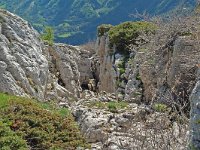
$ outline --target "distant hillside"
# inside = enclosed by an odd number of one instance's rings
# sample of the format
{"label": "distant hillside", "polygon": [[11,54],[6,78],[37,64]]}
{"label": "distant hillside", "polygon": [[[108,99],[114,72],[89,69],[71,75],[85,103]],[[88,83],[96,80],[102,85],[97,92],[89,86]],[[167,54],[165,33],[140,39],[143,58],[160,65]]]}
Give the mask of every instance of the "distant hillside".
{"label": "distant hillside", "polygon": [[32,23],[33,26],[40,31],[44,28],[45,25],[49,25],[55,28],[57,42],[66,42],[72,44],[80,44],[94,39],[96,34],[96,27],[103,23],[118,24],[125,21],[135,19],[130,17],[130,14],[137,12],[135,11],[141,12],[146,11],[151,14],[159,14],[167,12],[176,8],[179,6],[184,4],[190,7],[195,5],[195,0],[141,0],[80,0],[22,0],[0,0],[0,7],[8,9],[8,10],[17,14]]}

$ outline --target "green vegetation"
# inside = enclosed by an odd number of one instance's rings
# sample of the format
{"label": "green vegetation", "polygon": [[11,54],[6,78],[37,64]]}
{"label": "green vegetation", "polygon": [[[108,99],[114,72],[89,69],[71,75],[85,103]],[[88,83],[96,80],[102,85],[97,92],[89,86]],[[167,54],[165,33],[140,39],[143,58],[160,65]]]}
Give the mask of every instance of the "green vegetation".
{"label": "green vegetation", "polygon": [[124,59],[120,61],[117,65],[118,69],[119,67],[120,76],[125,73],[125,68],[126,60]]}
{"label": "green vegetation", "polygon": [[141,77],[139,73],[138,73],[136,77],[136,80],[141,80]]}
{"label": "green vegetation", "polygon": [[168,107],[167,106],[167,105],[159,103],[156,104],[155,103],[153,107],[156,111],[161,112],[166,112]]}
{"label": "green vegetation", "polygon": [[103,24],[99,26],[98,25],[97,32],[97,33],[99,37],[102,36],[110,30],[113,26],[109,24]]}
{"label": "green vegetation", "polygon": [[6,8],[6,4],[1,4],[0,2],[0,7],[1,9],[5,9]]}
{"label": "green vegetation", "polygon": [[150,65],[155,65],[155,58],[151,57],[150,56],[147,60],[147,64]]}
{"label": "green vegetation", "polygon": [[95,107],[99,109],[107,109],[111,112],[116,112],[120,109],[124,109],[128,107],[128,103],[126,102],[121,101],[117,102],[112,101],[110,102],[103,102],[97,101],[93,101],[87,104],[88,107]]}
{"label": "green vegetation", "polygon": [[190,32],[189,31],[180,33],[179,32],[180,36],[189,36],[194,35]]}
{"label": "green vegetation", "polygon": [[138,36],[143,33],[146,34],[151,34],[155,32],[156,28],[157,27],[153,24],[149,22],[143,22],[139,21],[141,22],[125,22],[116,26],[112,27],[109,31],[109,35],[111,47],[114,45],[116,45],[118,51],[124,53],[127,51],[126,48],[127,46],[131,44],[135,44],[136,45],[135,41]]}
{"label": "green vegetation", "polygon": [[117,68],[119,68],[120,76],[125,73],[126,65],[126,64],[129,60],[129,55],[125,53],[123,56],[124,56],[122,60],[119,60],[121,61],[117,64]]}
{"label": "green vegetation", "polygon": [[9,126],[12,124],[2,122],[1,120],[0,122],[0,144],[1,150],[15,150],[13,149],[19,150],[17,149],[23,150],[27,150],[28,148],[28,144],[27,146],[26,140],[24,140],[22,136],[18,135],[13,131],[11,130]]}
{"label": "green vegetation", "polygon": [[119,68],[120,75],[124,74],[125,72],[125,68]]}
{"label": "green vegetation", "polygon": [[193,144],[189,144],[188,148],[191,150],[198,150]]}
{"label": "green vegetation", "polygon": [[18,149],[22,150],[35,149],[42,149],[49,150],[47,149],[56,150],[75,149],[78,147],[89,148],[89,146],[86,142],[83,137],[80,133],[78,128],[72,116],[69,111],[65,108],[59,108],[52,103],[46,103],[38,102],[35,100],[3,94],[0,93],[0,139],[0,146],[2,150],[11,150]]}
{"label": "green vegetation", "polygon": [[197,12],[199,15],[200,11],[200,4],[198,4],[195,8],[194,10],[196,14]]}
{"label": "green vegetation", "polygon": [[118,111],[118,109],[123,109],[127,107],[127,103],[123,102],[117,102],[119,103],[113,102],[109,102],[107,106],[109,110],[109,111],[114,113]]}
{"label": "green vegetation", "polygon": [[42,39],[47,42],[50,46],[52,46],[54,42],[54,32],[52,27],[46,26],[48,27],[45,27],[44,33],[42,35]]}

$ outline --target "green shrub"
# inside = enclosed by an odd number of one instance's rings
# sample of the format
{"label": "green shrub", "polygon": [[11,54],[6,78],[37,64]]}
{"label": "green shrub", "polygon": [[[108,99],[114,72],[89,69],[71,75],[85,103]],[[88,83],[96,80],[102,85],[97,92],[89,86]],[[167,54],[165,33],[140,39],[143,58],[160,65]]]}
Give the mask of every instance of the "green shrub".
{"label": "green shrub", "polygon": [[139,73],[138,73],[136,77],[136,80],[141,80],[141,77]]}
{"label": "green shrub", "polygon": [[97,32],[97,33],[99,37],[102,36],[109,31],[112,27],[112,25],[108,24],[103,24],[99,26],[98,25]]}
{"label": "green shrub", "polygon": [[200,4],[199,4],[195,7],[194,12],[198,14],[200,13]]}
{"label": "green shrub", "polygon": [[125,73],[125,69],[123,68],[119,68],[120,75],[124,74]]}
{"label": "green shrub", "polygon": [[0,123],[0,146],[1,150],[19,150],[17,149],[23,150],[27,150],[28,148],[28,147],[25,140],[19,135],[18,136],[15,132],[11,130],[9,126],[10,126],[10,124],[2,122],[1,120]]}
{"label": "green shrub", "polygon": [[117,112],[119,108],[120,109],[123,109],[127,107],[129,105],[125,102],[121,101],[119,102],[108,102],[107,106],[109,110],[109,111],[113,112]]}
{"label": "green shrub", "polygon": [[131,94],[135,97],[140,96],[142,96],[142,93],[138,92],[134,92]]}
{"label": "green shrub", "polygon": [[[14,144],[18,143],[26,148],[26,145],[32,149],[57,149],[55,150],[62,149],[60,150],[69,149],[75,149],[78,147],[88,148],[90,146],[86,142],[82,135],[81,135],[77,125],[74,120],[74,119],[67,109],[63,108],[59,108],[52,104],[45,104],[37,101],[19,97],[11,96],[4,94],[0,94],[0,118],[3,118],[3,123],[7,125],[6,127],[8,131],[15,135],[13,140]],[[8,138],[4,133],[1,139]],[[15,140],[20,141],[15,143]],[[6,147],[5,143],[4,144]]]}
{"label": "green shrub", "polygon": [[160,112],[166,112],[167,110],[167,105],[158,103],[159,104],[154,104],[153,108],[157,111]]}
{"label": "green shrub", "polygon": [[117,112],[117,106],[115,102],[109,102],[108,104],[108,108],[110,112]]}
{"label": "green shrub", "polygon": [[54,31],[52,27],[47,26],[46,28],[45,26],[44,32],[41,37],[44,41],[46,41],[51,47],[53,45],[54,41]]}
{"label": "green shrub", "polygon": [[138,36],[143,33],[147,34],[151,34],[155,32],[156,26],[153,24],[149,22],[145,22],[139,21],[141,22],[125,22],[116,26],[112,27],[109,31],[109,36],[111,47],[115,44],[117,46],[117,50],[122,51],[126,51],[126,47],[130,44],[136,44],[135,41]]}
{"label": "green shrub", "polygon": [[124,58],[117,64],[117,68],[119,68],[120,76],[125,73],[126,69],[126,64],[129,59],[129,56],[124,55]]}

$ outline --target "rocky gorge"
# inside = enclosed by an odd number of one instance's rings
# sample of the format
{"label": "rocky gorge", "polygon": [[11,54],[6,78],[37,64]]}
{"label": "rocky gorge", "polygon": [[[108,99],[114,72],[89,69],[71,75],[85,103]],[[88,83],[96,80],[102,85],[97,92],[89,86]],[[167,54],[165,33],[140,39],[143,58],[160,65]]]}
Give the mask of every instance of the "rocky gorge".
{"label": "rocky gorge", "polygon": [[99,32],[97,40],[93,51],[89,51],[86,47],[68,45],[60,43],[56,43],[51,46],[41,40],[40,35],[31,26],[28,22],[13,14],[4,10],[0,10],[0,91],[6,93],[26,97],[32,97],[44,101],[55,101],[61,107],[66,107],[70,109],[82,132],[85,137],[91,145],[91,149],[96,150],[109,150],[162,149],[180,150],[183,149],[199,149],[200,145],[199,128],[200,128],[199,117],[200,85],[199,87],[200,57],[199,30],[198,25],[199,21],[199,17],[191,17],[181,21],[169,24],[163,24],[161,29],[159,25],[154,32],[148,33],[141,31],[127,47],[128,51],[123,53],[116,43],[112,43],[112,38],[108,35],[112,27],[101,26]]}

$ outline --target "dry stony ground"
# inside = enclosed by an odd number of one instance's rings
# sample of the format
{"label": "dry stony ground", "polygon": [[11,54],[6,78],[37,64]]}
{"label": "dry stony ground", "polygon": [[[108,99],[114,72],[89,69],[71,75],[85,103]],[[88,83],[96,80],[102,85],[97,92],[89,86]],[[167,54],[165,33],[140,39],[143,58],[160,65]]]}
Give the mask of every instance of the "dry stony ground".
{"label": "dry stony ground", "polygon": [[148,106],[143,105],[139,105],[135,103],[117,102],[115,96],[110,94],[102,94],[95,97],[93,93],[89,92],[85,92],[86,94],[85,98],[79,101],[72,109],[74,115],[81,129],[85,136],[92,145],[92,150],[99,150],[103,149],[108,150],[139,150],[144,149],[148,150],[150,149],[161,150],[159,149],[168,150],[182,150],[186,149],[188,141],[189,132],[188,131],[188,120],[184,118],[178,118],[181,120],[173,121],[172,120],[173,115],[168,113],[168,108],[151,108]]}

